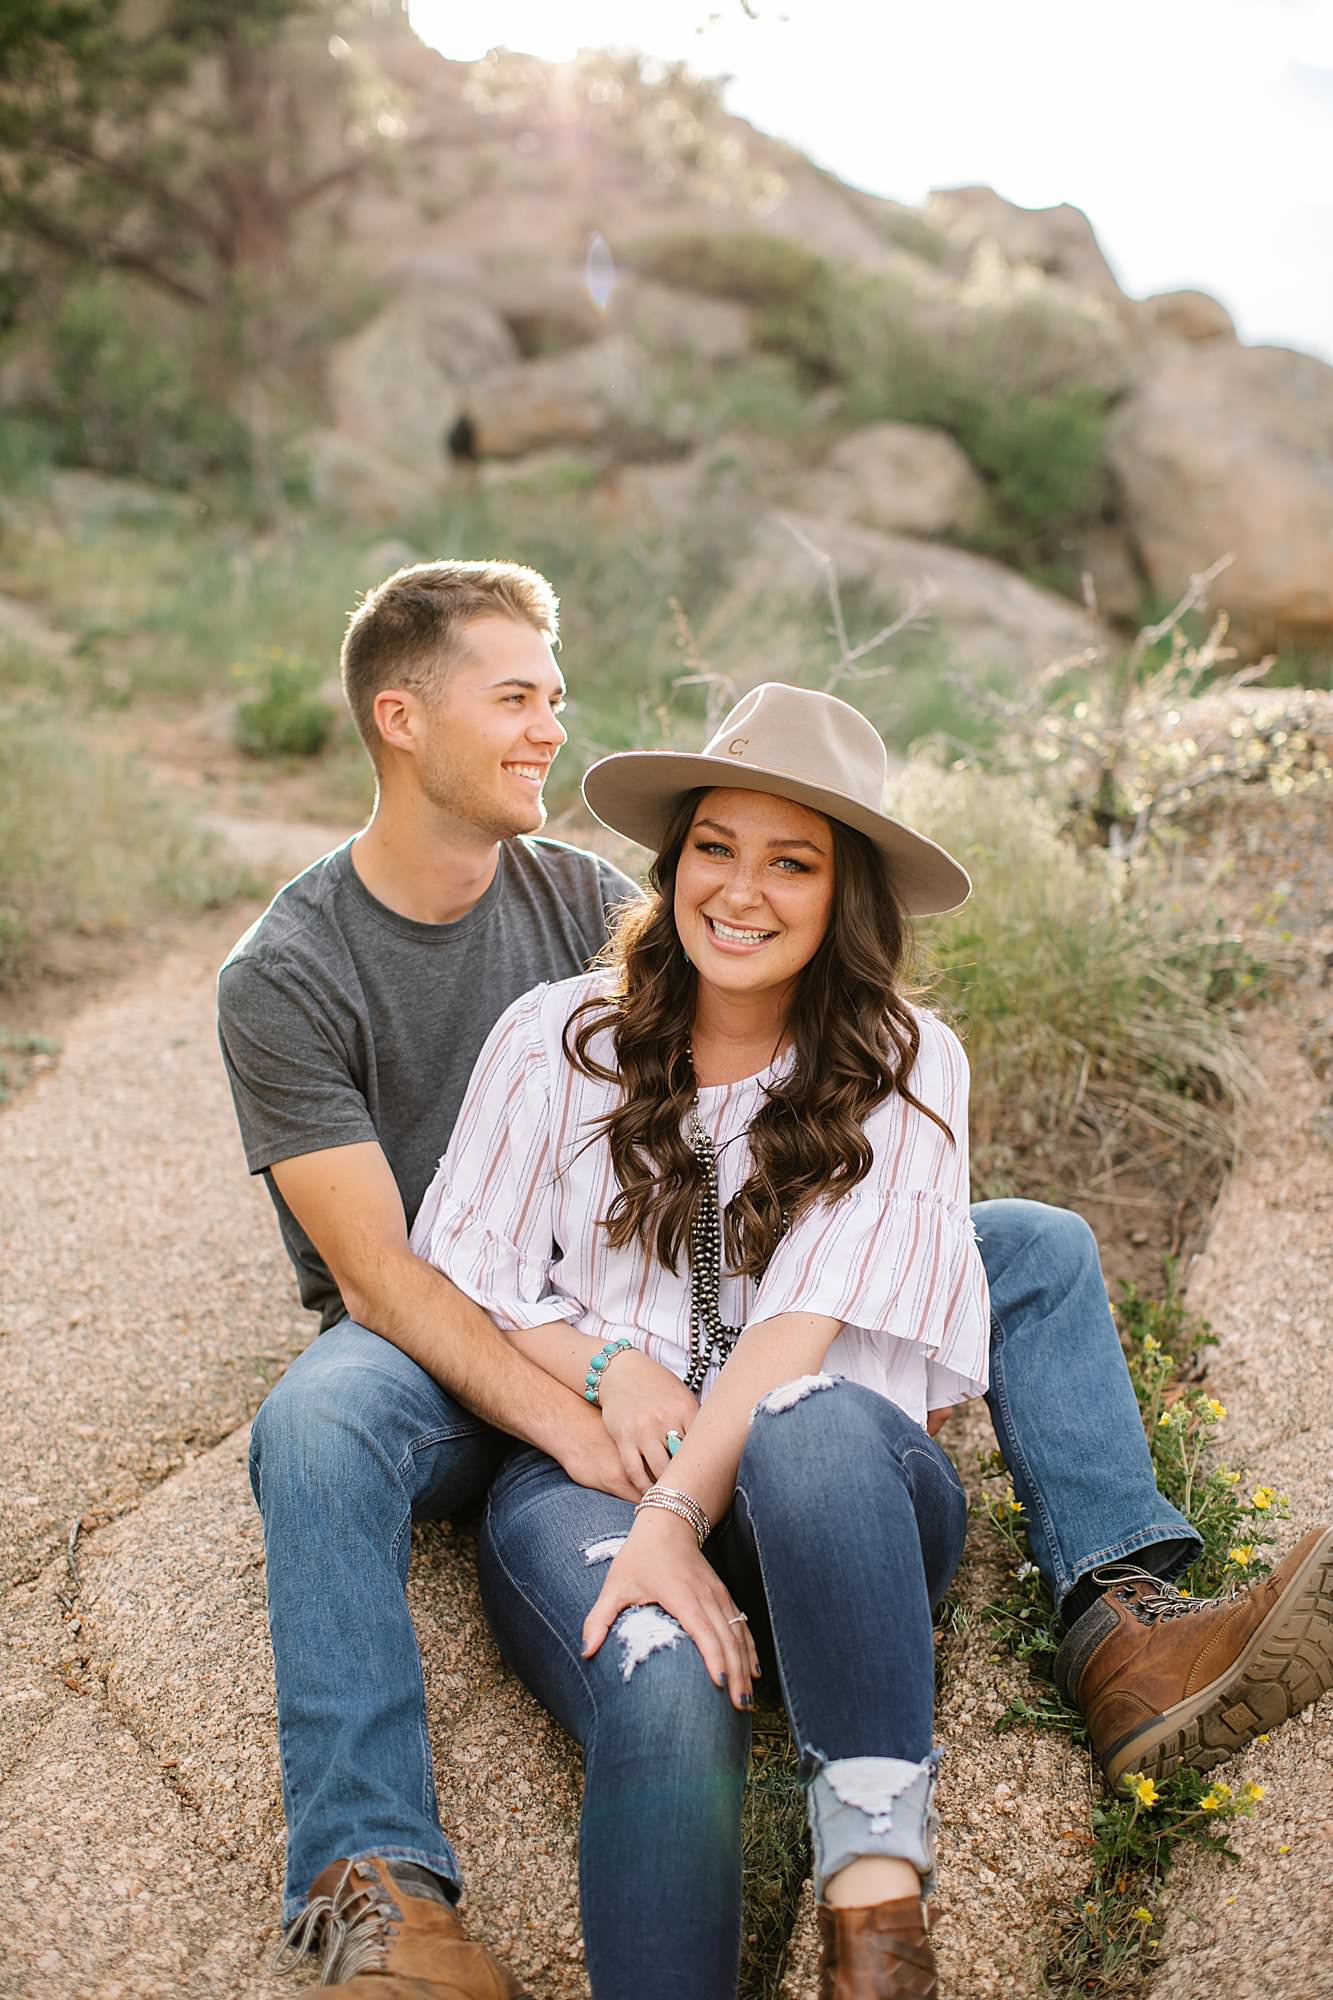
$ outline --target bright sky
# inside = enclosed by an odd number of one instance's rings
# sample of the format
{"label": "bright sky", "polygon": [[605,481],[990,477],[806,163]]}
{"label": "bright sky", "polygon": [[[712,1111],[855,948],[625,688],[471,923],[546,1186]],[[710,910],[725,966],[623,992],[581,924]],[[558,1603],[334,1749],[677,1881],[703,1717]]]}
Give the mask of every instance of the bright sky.
{"label": "bright sky", "polygon": [[1022,206],[1071,201],[1088,213],[1125,289],[1135,294],[1196,285],[1229,306],[1245,339],[1302,347],[1333,360],[1333,0],[1006,0],[748,0],[758,19],[747,19],[742,0],[493,0],[474,10],[447,0],[410,0],[419,34],[454,59],[476,59],[492,44],[564,61],[583,47],[632,47],[730,78],[728,108],[786,139],[851,183],[915,204],[933,187],[985,182]]}

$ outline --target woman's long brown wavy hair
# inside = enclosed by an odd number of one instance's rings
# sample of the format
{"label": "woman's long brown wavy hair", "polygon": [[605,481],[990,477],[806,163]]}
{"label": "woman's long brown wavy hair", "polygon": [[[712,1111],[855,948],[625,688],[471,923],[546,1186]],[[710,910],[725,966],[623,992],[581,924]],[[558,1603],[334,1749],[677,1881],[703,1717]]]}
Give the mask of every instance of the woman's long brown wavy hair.
{"label": "woman's long brown wavy hair", "polygon": [[[726,1209],[725,1254],[730,1270],[761,1278],[787,1224],[822,1198],[844,1195],[866,1177],[873,1160],[863,1121],[893,1091],[949,1134],[947,1125],[908,1086],[919,1047],[919,1027],[900,987],[910,940],[882,853],[856,830],[830,819],[834,845],[834,897],[828,930],[817,952],[800,974],[787,1025],[795,1056],[789,1073],[772,1088],[749,1130],[752,1173]],[[698,977],[678,938],[673,913],[676,872],[702,791],[684,797],[649,874],[649,895],[622,910],[602,962],[620,972],[616,992],[582,1003],[565,1026],[564,1054],[585,1075],[621,1085],[620,1102],[602,1123],[620,1188],[603,1222],[614,1248],[637,1239],[674,1273],[684,1252],[700,1186],[696,1161],[682,1130],[697,1087],[689,1051]],[[594,1039],[608,1026],[613,1034],[614,1065],[608,1066],[591,1053]]]}

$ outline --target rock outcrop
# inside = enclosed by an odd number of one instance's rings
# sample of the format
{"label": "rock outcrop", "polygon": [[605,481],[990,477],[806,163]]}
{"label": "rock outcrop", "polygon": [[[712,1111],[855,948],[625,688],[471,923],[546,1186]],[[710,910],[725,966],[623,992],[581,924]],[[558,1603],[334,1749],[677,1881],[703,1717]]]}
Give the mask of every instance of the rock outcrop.
{"label": "rock outcrop", "polygon": [[1333,635],[1333,367],[1291,350],[1216,342],[1192,345],[1163,359],[1114,412],[1108,446],[1130,536],[1152,584],[1168,598],[1223,554],[1235,555],[1220,596],[1245,634],[1260,647]]}

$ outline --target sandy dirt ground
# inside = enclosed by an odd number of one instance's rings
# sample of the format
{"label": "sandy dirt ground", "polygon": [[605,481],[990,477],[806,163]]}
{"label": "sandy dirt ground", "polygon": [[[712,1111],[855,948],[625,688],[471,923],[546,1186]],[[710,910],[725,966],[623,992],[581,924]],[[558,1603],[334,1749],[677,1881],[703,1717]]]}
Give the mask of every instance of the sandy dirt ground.
{"label": "sandy dirt ground", "polygon": [[[305,1979],[276,1981],[270,1968],[283,1838],[259,1531],[245,1476],[246,1425],[271,1382],[308,1337],[262,1186],[246,1178],[213,1032],[214,971],[243,920],[236,913],[188,927],[67,1023],[58,1061],[0,1114],[0,1432],[6,1669],[0,1689],[0,1875],[8,1917],[0,2000],[275,2000]],[[1333,994],[1322,953],[1333,953],[1328,827],[1288,815],[1304,973],[1250,1020],[1251,1049],[1263,1080],[1240,1158],[1189,1293],[1221,1336],[1211,1380],[1231,1409],[1226,1445],[1235,1463],[1291,1493],[1291,1531],[1333,1512]],[[469,1873],[468,1915],[547,2000],[586,1996],[578,1938],[575,1842],[579,1775],[569,1745],[501,1668],[475,1597],[468,1532],[442,1526],[418,1535],[411,1592],[421,1634],[442,1805]],[[951,2000],[1036,1999],[1055,1909],[1080,1891],[1093,1782],[1086,1758],[1060,1738],[992,1727],[1023,1679],[980,1619],[950,1644],[939,1731],[950,1745],[941,1792],[944,1862],[940,1951]],[[1177,1869],[1151,2000],[1319,2000],[1332,1995],[1333,1703],[1249,1751],[1238,1773],[1267,1787],[1261,1812],[1237,1834],[1238,1868],[1205,1857]],[[250,823],[248,857],[296,866],[328,845],[319,829]],[[1242,903],[1273,881],[1272,843],[1259,839],[1232,883]],[[996,1579],[995,1558],[978,1531],[962,1602],[979,1606]],[[800,1924],[784,1995],[812,2000],[808,1918]],[[971,1416],[956,1440],[963,1465],[989,1433]]]}

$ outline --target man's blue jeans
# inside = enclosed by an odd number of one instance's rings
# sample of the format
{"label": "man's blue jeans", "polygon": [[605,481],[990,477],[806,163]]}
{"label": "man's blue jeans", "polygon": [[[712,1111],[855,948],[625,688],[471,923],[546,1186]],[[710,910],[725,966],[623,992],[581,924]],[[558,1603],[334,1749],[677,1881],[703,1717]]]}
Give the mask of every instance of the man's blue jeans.
{"label": "man's blue jeans", "polygon": [[[299,1913],[315,1875],[333,1859],[371,1854],[417,1863],[458,1885],[458,1866],[438,1821],[420,1658],[404,1594],[412,1521],[448,1516],[481,1497],[513,1444],[451,1399],[399,1349],[346,1320],[313,1342],[277,1384],[254,1421],[250,1477],[263,1516],[288,1844],[285,1915]],[[993,1299],[991,1416],[1027,1515],[1035,1558],[1057,1598],[1106,1560],[1150,1551],[1149,1566],[1168,1576],[1188,1562],[1199,1538],[1157,1492],[1138,1411],[1106,1300],[1093,1238],[1077,1217],[1037,1204],[1009,1201],[977,1205],[973,1212]]]}

